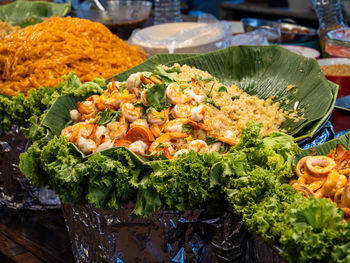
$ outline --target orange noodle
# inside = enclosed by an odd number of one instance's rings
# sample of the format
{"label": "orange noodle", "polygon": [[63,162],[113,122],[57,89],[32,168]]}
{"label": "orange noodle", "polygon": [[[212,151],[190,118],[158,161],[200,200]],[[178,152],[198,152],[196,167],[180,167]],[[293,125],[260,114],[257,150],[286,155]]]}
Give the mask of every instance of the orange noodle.
{"label": "orange noodle", "polygon": [[0,93],[10,95],[14,95],[19,91],[26,94],[31,88],[38,88],[41,86],[48,86],[53,87],[63,80],[61,76],[73,72],[79,77],[82,82],[90,81],[97,77],[109,78],[144,61],[146,56],[138,47],[129,45],[114,35],[102,24],[83,19],[67,17],[63,18],[59,17],[52,17],[42,23],[28,27],[10,35],[0,42]]}

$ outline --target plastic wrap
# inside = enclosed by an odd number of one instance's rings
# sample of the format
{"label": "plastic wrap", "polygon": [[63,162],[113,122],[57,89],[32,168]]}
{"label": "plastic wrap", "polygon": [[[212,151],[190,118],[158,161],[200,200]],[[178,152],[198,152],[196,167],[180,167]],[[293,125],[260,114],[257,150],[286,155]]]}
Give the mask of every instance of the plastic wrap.
{"label": "plastic wrap", "polygon": [[314,135],[312,138],[307,138],[298,143],[301,148],[304,149],[308,149],[314,147],[318,145],[326,142],[329,140],[333,139],[335,136],[335,134],[331,122],[327,121]]}
{"label": "plastic wrap", "polygon": [[0,130],[0,205],[4,205],[11,208],[19,209],[23,208],[36,210],[55,209],[61,208],[59,199],[55,193],[46,187],[38,188],[33,187],[29,182],[29,180],[22,175],[18,167],[20,153],[25,152],[30,145],[23,135],[20,127],[16,125],[12,125],[10,130],[5,132],[5,131]]}
{"label": "plastic wrap", "polygon": [[102,210],[90,205],[79,206],[63,205],[63,212],[71,241],[72,249],[76,262],[153,262],[199,262],[246,262],[249,256],[247,247],[250,236],[238,216],[224,212],[212,213],[202,210],[193,210],[181,212],[177,211],[160,211],[147,218],[131,218],[130,213],[133,206],[129,203],[118,210]]}
{"label": "plastic wrap", "polygon": [[138,45],[142,49],[150,56],[161,53],[204,53],[228,47],[230,44],[232,34],[230,24],[225,21],[220,21],[210,14],[203,14],[198,19],[198,23],[190,23],[162,24],[140,30],[135,30],[129,40],[130,44]]}
{"label": "plastic wrap", "polygon": [[231,42],[231,46],[246,45],[269,45],[269,41],[276,39],[280,37],[280,32],[276,30],[270,29],[258,29],[253,31],[241,34],[238,34],[234,36],[232,36]]}

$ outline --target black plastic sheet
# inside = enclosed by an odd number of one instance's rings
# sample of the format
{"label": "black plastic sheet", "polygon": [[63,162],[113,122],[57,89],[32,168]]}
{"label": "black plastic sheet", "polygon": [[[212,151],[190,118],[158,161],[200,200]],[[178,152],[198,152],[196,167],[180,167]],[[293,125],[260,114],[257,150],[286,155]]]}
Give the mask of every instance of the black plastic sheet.
{"label": "black plastic sheet", "polygon": [[45,210],[46,209],[60,209],[60,200],[54,192],[45,187],[37,188],[31,185],[28,179],[23,176],[20,171],[18,166],[20,153],[25,152],[30,145],[23,135],[21,128],[16,125],[12,125],[10,131],[4,131],[0,130],[0,204],[10,208],[19,209]]}
{"label": "black plastic sheet", "polygon": [[63,212],[71,241],[72,249],[76,262],[116,262],[120,263],[133,262],[176,262],[180,263],[187,262],[246,262],[248,255],[246,255],[249,235],[239,217],[226,212],[216,213],[210,213],[203,210],[193,210],[181,212],[177,211],[160,211],[147,218],[132,218],[130,214],[133,204],[129,203],[118,210],[102,210],[90,205],[79,206],[63,205]]}
{"label": "black plastic sheet", "polygon": [[65,203],[62,208],[71,241],[72,249],[76,262],[114,262],[118,263],[137,262],[151,263],[166,262],[184,263],[189,262],[203,263],[240,262],[285,262],[279,255],[278,250],[262,243],[248,233],[243,223],[238,216],[225,212],[214,213],[203,210],[190,210],[182,212],[176,211],[159,211],[146,218],[134,218],[129,215],[134,204],[130,203],[117,210],[106,210],[98,209],[91,205],[74,206]]}

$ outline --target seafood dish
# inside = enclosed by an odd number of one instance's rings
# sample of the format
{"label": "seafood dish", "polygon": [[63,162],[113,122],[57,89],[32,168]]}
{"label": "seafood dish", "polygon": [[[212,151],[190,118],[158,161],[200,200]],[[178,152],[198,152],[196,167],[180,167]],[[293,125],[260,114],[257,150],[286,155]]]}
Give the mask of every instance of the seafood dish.
{"label": "seafood dish", "polygon": [[273,103],[272,98],[265,100],[247,94],[234,85],[230,86],[225,86],[208,73],[188,66],[176,64],[172,67],[156,66],[154,72],[138,72],[130,75],[126,81],[122,82],[111,81],[107,86],[107,90],[101,95],[92,95],[85,100],[77,103],[77,108],[70,111],[71,125],[62,130],[61,134],[78,147],[81,152],[88,154],[102,151],[117,146],[123,146],[142,156],[158,156],[161,151],[169,160],[191,150],[202,153],[215,151],[226,152],[229,147],[238,143],[241,131],[249,120],[253,120],[263,123],[262,134],[267,135],[274,131],[280,131],[279,127],[286,119],[286,113],[279,108],[279,103]]}
{"label": "seafood dish", "polygon": [[350,174],[350,150],[346,150],[342,145],[337,145],[336,149],[330,151],[328,155],[324,156],[308,156],[304,157],[297,163],[296,168],[297,180],[291,180],[290,183],[296,190],[303,193],[306,197],[313,196],[317,198],[327,198],[331,201],[336,203],[338,207],[344,211],[345,217],[348,221],[350,218],[350,185],[348,181]]}

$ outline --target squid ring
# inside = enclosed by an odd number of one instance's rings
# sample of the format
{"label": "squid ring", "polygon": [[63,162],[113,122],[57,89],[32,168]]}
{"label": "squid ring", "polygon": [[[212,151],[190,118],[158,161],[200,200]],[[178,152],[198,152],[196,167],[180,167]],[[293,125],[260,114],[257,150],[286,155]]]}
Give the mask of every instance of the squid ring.
{"label": "squid ring", "polygon": [[296,166],[296,173],[298,177],[302,177],[305,173],[305,170],[304,165],[307,159],[308,159],[308,155],[307,157],[304,157],[300,160],[299,161]]}
{"label": "squid ring", "polygon": [[334,202],[338,204],[338,206],[341,202],[342,195],[344,190],[344,187],[340,188],[336,191],[336,192],[334,196]]}
{"label": "squid ring", "polygon": [[308,170],[314,174],[321,174],[321,175],[329,173],[336,165],[335,161],[332,159],[328,157],[324,156],[309,156],[306,160],[305,164]]}

